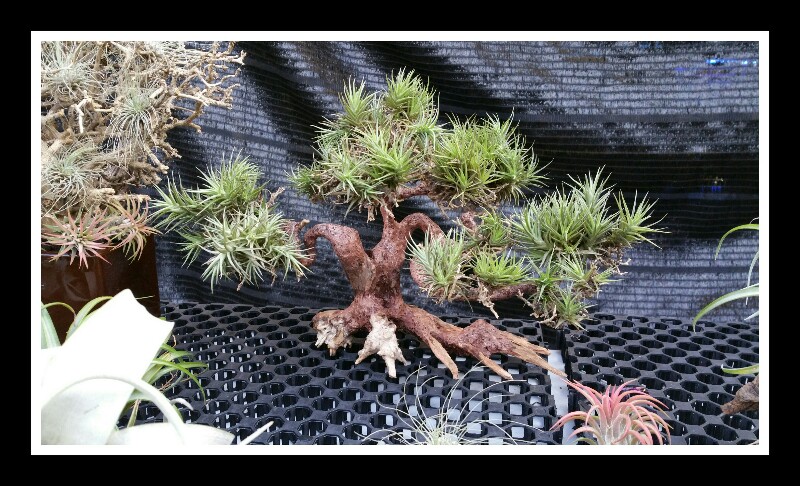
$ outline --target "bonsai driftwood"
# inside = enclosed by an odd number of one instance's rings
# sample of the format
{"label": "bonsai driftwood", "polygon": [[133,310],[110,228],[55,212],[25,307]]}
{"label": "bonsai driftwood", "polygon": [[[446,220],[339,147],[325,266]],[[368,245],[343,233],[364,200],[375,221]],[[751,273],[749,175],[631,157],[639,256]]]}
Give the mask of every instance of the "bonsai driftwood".
{"label": "bonsai driftwood", "polygon": [[[203,175],[207,187],[185,190],[172,183],[157,205],[162,227],[181,227],[188,262],[202,254],[210,254],[204,276],[214,282],[222,278],[236,278],[242,285],[291,269],[299,276],[315,261],[317,239],[329,240],[354,290],[354,301],[346,309],[320,312],[312,322],[318,333],[317,345],[327,344],[332,352],[350,343],[353,333],[362,329],[369,333],[358,361],[376,353],[386,361],[390,376],[395,376],[395,361],[405,362],[394,331],[400,330],[417,335],[456,377],[459,371],[449,352],[473,356],[506,379],[512,377],[490,358],[495,353],[513,355],[564,377],[543,358],[549,351],[478,319],[465,329],[446,323],[423,310],[403,302],[399,277],[408,249],[412,276],[422,291],[439,301],[477,301],[493,311],[493,301],[519,297],[533,307],[534,315],[557,327],[567,322],[579,327],[589,298],[618,271],[624,249],[657,230],[648,222],[653,204],[641,199],[629,206],[619,194],[613,197],[600,173],[572,182],[544,197],[530,201],[517,215],[507,217],[497,210],[503,202],[516,202],[544,179],[537,159],[510,121],[491,116],[486,119],[450,120],[449,128],[440,124],[435,93],[419,78],[403,71],[388,79],[386,91],[367,93],[364,84],[349,83],[341,96],[343,111],[320,127],[313,164],[296,169],[291,178],[297,190],[315,202],[347,205],[349,209],[366,210],[368,222],[382,215],[383,237],[375,247],[366,251],[356,230],[335,224],[317,224],[301,233],[307,223],[284,220],[273,208],[275,194],[267,198],[257,186],[254,169],[237,159]],[[410,197],[427,196],[444,211],[459,211],[458,227],[445,232],[425,214],[414,213],[397,222],[392,209]],[[425,234],[424,244],[410,240],[414,231]],[[608,206],[616,200],[616,212]]]}
{"label": "bonsai driftwood", "polygon": [[759,408],[759,376],[756,376],[754,380],[747,383],[739,389],[731,401],[721,406],[723,413],[730,415],[747,411],[757,411]]}
{"label": "bonsai driftwood", "polygon": [[464,329],[448,323],[419,308],[405,303],[402,297],[400,282],[400,272],[405,258],[407,241],[413,231],[418,229],[436,235],[443,235],[439,226],[423,213],[414,213],[398,222],[389,208],[385,204],[379,208],[383,219],[383,235],[379,243],[371,250],[364,250],[359,234],[351,228],[333,224],[318,224],[306,231],[303,237],[309,256],[301,262],[306,266],[312,265],[316,256],[316,242],[318,238],[328,239],[340,261],[355,294],[353,302],[347,309],[322,311],[313,318],[313,325],[318,333],[317,347],[326,343],[332,356],[342,346],[350,346],[352,333],[363,329],[369,331],[363,348],[358,354],[357,363],[376,353],[386,361],[389,376],[396,377],[395,360],[408,364],[399,347],[395,331],[402,330],[414,334],[430,347],[435,356],[450,370],[454,377],[458,377],[458,368],[448,352],[474,357],[505,379],[512,379],[511,375],[489,357],[495,353],[512,355],[564,377],[565,373],[551,366],[543,356],[550,354],[547,349],[530,343],[525,339],[497,329],[485,320],[479,319]]}

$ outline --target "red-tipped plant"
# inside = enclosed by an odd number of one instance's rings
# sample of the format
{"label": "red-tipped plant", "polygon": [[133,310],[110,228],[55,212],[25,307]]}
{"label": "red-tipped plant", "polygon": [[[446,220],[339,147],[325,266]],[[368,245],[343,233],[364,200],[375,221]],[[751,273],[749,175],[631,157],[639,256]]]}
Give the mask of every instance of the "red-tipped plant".
{"label": "red-tipped plant", "polygon": [[79,266],[83,263],[88,269],[88,257],[93,256],[108,261],[103,257],[102,252],[109,249],[113,246],[113,220],[108,217],[107,211],[102,210],[84,212],[74,217],[70,212],[65,212],[66,220],[60,220],[52,216],[44,217],[42,237],[44,244],[60,248],[58,252],[51,259],[55,260],[64,255],[69,255],[71,265],[76,256],[79,258]]}
{"label": "red-tipped plant", "polygon": [[138,259],[141,255],[146,242],[147,236],[159,232],[147,224],[148,216],[148,205],[145,199],[131,198],[116,205],[115,206],[118,213],[114,229],[115,231],[114,239],[117,243],[114,248],[122,248],[126,255],[132,260]]}
{"label": "red-tipped plant", "polygon": [[661,401],[630,385],[633,381],[628,381],[619,386],[608,386],[605,392],[601,393],[589,387],[576,382],[566,382],[573,388],[586,398],[590,405],[589,410],[572,412],[564,416],[553,425],[552,430],[562,427],[571,420],[576,419],[584,422],[584,425],[574,430],[569,439],[581,433],[589,435],[579,439],[595,445],[652,445],[656,442],[663,445],[662,431],[666,433],[667,442],[670,442],[669,426],[659,412],[664,412],[666,407]]}

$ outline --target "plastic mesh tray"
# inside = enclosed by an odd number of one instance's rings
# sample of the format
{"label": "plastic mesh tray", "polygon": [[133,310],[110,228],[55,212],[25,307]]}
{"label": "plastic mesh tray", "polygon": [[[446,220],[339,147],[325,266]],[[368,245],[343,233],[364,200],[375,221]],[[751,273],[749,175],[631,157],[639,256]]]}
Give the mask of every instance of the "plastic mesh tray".
{"label": "plastic mesh tray", "polygon": [[[356,335],[351,348],[330,356],[326,347],[315,348],[316,333],[311,327],[311,319],[318,311],[301,307],[286,309],[275,306],[259,307],[236,305],[182,303],[163,305],[166,320],[175,322],[174,332],[178,348],[193,352],[197,358],[209,364],[209,368],[198,375],[207,395],[205,404],[194,382],[185,382],[168,390],[166,396],[184,398],[192,404],[194,411],[182,410],[187,422],[207,424],[226,429],[242,439],[271,420],[276,424],[252,443],[261,444],[369,444],[393,431],[412,443],[411,429],[398,420],[409,418],[393,409],[430,417],[440,412],[455,381],[445,367],[411,335],[398,334],[401,348],[410,365],[397,365],[397,380],[387,376],[384,361],[374,355],[358,365],[353,364],[366,336]],[[453,393],[449,410],[462,410],[468,424],[466,439],[482,438],[489,444],[515,441],[519,443],[559,444],[562,436],[560,431],[548,432],[557,417],[549,376],[541,369],[514,357],[492,356],[519,381],[500,383],[502,378],[485,368],[464,375],[477,361],[470,358],[456,357],[463,380]],[[514,332],[540,344],[538,327],[532,321],[508,320],[491,322],[502,330]],[[148,404],[139,409],[137,423],[163,420],[156,406]],[[447,322],[467,326],[471,318],[443,317]],[[409,378],[421,366],[422,372]],[[422,410],[415,409],[417,398]]]}
{"label": "plastic mesh tray", "polygon": [[[618,385],[633,378],[653,396],[667,405],[673,444],[748,444],[758,439],[758,412],[748,412],[731,415],[723,415],[719,406],[732,399],[737,390],[754,376],[734,376],[721,371],[721,367],[743,367],[759,362],[758,351],[759,338],[757,326],[744,323],[719,324],[708,321],[699,321],[694,332],[690,323],[671,318],[655,320],[636,316],[623,317],[598,313],[583,321],[585,331],[565,330],[565,368],[571,378],[602,392],[607,385]],[[570,411],[587,409],[585,398],[570,389]]]}

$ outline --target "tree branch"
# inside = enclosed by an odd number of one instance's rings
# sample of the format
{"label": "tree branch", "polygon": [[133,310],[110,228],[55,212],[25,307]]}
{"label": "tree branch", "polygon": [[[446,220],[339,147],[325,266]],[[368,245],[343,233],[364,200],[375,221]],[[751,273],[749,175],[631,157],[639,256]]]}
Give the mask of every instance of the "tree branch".
{"label": "tree branch", "polygon": [[422,195],[430,195],[430,187],[424,181],[420,181],[416,186],[402,186],[397,189],[395,193],[395,200],[400,201],[412,197]]}
{"label": "tree branch", "polygon": [[371,277],[373,265],[372,261],[364,250],[360,237],[357,231],[351,228],[333,224],[317,224],[305,232],[303,240],[308,255],[299,262],[306,267],[310,267],[316,259],[316,244],[317,238],[324,238],[330,242],[334,251],[341,263],[347,277],[355,291],[363,290]]}

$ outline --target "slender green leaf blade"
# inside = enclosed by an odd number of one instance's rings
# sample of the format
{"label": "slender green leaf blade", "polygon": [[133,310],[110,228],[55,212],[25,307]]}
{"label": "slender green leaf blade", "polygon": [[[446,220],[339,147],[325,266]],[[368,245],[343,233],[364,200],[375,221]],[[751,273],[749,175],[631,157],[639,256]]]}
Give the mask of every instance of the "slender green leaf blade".
{"label": "slender green leaf blade", "polygon": [[112,299],[112,296],[101,296],[93,299],[83,306],[79,312],[77,313],[73,323],[67,331],[67,339],[71,336],[74,331],[78,329],[92,312],[96,306],[102,302]]}
{"label": "slender green leaf blade", "polygon": [[751,223],[752,224],[746,224],[735,227],[726,232],[720,239],[718,246],[715,253],[715,260],[720,250],[724,240],[731,234],[737,231],[742,230],[748,229],[753,230],[759,230],[759,224],[755,224]]}
{"label": "slender green leaf blade", "polygon": [[754,364],[754,365],[738,368],[721,368],[726,373],[734,375],[757,374],[759,373],[759,364]]}
{"label": "slender green leaf blade", "polygon": [[47,308],[55,304],[41,305],[41,349],[51,348],[60,346],[61,344]]}
{"label": "slender green leaf blade", "polygon": [[697,321],[703,316],[712,310],[722,305],[735,300],[751,297],[757,297],[759,294],[759,284],[753,284],[753,285],[728,293],[716,299],[702,309],[693,320],[693,327],[696,326]]}

